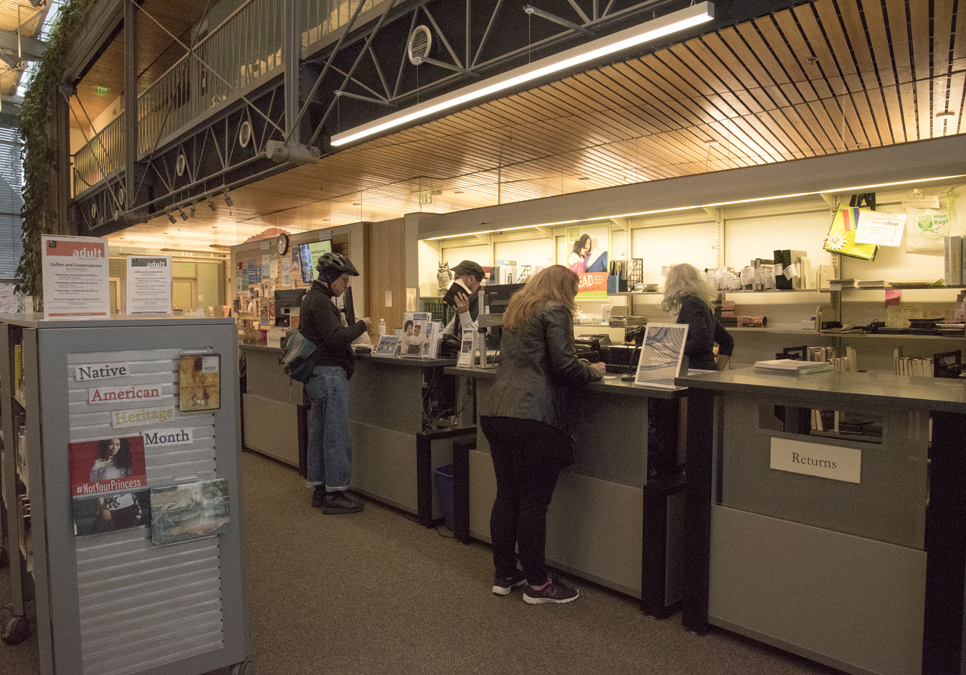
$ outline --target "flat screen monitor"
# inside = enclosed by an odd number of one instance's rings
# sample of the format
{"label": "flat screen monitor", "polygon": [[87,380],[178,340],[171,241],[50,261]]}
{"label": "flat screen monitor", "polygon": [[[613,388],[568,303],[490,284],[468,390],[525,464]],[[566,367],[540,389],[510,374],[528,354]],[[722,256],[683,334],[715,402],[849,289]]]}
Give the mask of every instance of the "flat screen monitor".
{"label": "flat screen monitor", "polygon": [[292,309],[300,307],[301,301],[307,289],[278,289],[274,291],[275,323],[277,327],[290,327],[290,314]]}
{"label": "flat screen monitor", "polygon": [[318,258],[324,253],[333,251],[331,239],[319,241],[299,244],[298,248],[299,254],[301,273],[303,283],[311,283],[315,278],[315,271]]}
{"label": "flat screen monitor", "polygon": [[512,295],[524,287],[525,284],[503,284],[499,285],[490,285],[486,287],[486,303],[491,314],[502,314],[505,310]]}

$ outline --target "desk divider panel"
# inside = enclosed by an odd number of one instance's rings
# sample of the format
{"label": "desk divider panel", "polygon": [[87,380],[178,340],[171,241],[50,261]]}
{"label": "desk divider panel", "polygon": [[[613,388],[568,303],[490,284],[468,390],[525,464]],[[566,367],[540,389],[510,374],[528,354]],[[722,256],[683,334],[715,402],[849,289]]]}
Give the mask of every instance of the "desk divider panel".
{"label": "desk divider panel", "polygon": [[[896,409],[865,412],[883,419],[881,442],[859,442],[798,434],[768,428],[761,419],[780,402],[766,398],[728,393],[721,473],[721,505],[750,512],[921,550],[924,546],[927,479],[928,414],[921,411]],[[858,449],[861,453],[861,483],[852,483],[772,469],[769,463],[772,439],[787,439],[820,445]]]}

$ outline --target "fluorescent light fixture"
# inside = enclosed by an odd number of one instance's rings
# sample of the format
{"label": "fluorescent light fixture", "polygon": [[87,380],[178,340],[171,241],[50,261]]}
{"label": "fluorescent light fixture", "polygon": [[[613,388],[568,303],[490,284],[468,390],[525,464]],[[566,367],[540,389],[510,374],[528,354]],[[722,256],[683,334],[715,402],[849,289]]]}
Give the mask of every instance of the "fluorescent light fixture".
{"label": "fluorescent light fixture", "polygon": [[702,2],[644,23],[518,68],[406,109],[332,136],[329,144],[338,147],[429,116],[517,87],[636,46],[679,31],[710,21],[714,18],[713,3]]}
{"label": "fluorescent light fixture", "polygon": [[682,206],[619,214],[600,215],[570,220],[540,223],[522,226],[504,227],[486,230],[450,234],[424,238],[422,241],[437,241],[520,230],[534,229],[540,227],[555,227],[574,224],[602,222],[612,219],[629,218],[721,207],[803,197],[824,194],[852,194],[884,188],[891,188],[924,183],[947,182],[952,180],[966,178],[965,175],[941,176],[904,180],[871,185],[866,185],[831,188],[807,192],[796,193],[796,192],[744,199]]}

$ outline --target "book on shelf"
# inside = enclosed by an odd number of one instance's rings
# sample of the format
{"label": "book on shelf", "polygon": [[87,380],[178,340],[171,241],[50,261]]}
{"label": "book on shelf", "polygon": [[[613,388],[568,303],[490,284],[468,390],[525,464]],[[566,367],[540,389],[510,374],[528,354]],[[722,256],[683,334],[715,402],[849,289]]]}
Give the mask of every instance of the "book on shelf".
{"label": "book on shelf", "polygon": [[804,374],[831,370],[832,366],[827,362],[820,362],[802,361],[787,359],[776,359],[772,360],[755,361],[755,368],[760,370],[772,372],[795,373]]}
{"label": "book on shelf", "polygon": [[958,235],[953,235],[944,238],[944,281],[947,286],[958,286],[963,284],[963,237]]}
{"label": "book on shelf", "polygon": [[856,280],[855,287],[860,288],[884,288],[886,284],[885,280]]}

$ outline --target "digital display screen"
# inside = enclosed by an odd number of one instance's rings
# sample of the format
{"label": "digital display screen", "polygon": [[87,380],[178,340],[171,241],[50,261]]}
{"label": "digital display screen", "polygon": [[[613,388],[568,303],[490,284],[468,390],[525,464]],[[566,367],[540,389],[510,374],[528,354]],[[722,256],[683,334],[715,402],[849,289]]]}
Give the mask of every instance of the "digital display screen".
{"label": "digital display screen", "polygon": [[302,281],[305,283],[311,283],[315,278],[315,271],[318,258],[324,253],[332,251],[332,243],[330,239],[316,242],[304,243],[298,245]]}

